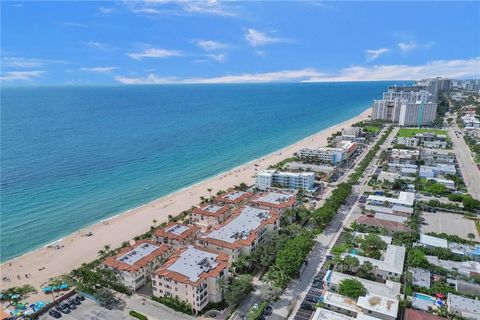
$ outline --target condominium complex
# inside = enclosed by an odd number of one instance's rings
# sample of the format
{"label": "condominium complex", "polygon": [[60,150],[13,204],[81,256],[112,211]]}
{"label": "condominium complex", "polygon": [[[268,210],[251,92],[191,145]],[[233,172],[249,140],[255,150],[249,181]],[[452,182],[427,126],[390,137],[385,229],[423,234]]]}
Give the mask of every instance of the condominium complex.
{"label": "condominium complex", "polygon": [[296,206],[297,199],[295,194],[283,192],[275,192],[266,192],[256,196],[257,197],[253,198],[250,205],[253,207],[255,207],[266,210],[271,210],[273,209],[281,213],[287,209],[292,209]]}
{"label": "condominium complex", "polygon": [[395,87],[389,87],[388,92],[385,92],[382,100],[374,100],[372,114],[372,118],[389,121],[400,124],[402,126],[408,126],[412,125],[419,126],[429,124],[434,121],[436,116],[437,104],[434,95],[420,87]]}
{"label": "condominium complex", "polygon": [[173,250],[171,246],[163,244],[156,244],[146,240],[135,242],[135,245],[122,248],[118,254],[114,256],[108,257],[103,261],[103,266],[113,271],[117,276],[121,283],[131,290],[134,291],[146,283],[148,278],[156,268],[158,268],[171,254]]}
{"label": "condominium complex", "polygon": [[398,198],[388,197],[377,195],[369,195],[366,201],[365,210],[374,211],[372,212],[403,216],[409,217],[413,213],[413,209],[415,198],[415,194],[410,192],[403,192],[403,191],[399,193]]}
{"label": "condominium complex", "polygon": [[342,141],[336,148],[324,147],[316,149],[305,148],[298,150],[298,156],[303,159],[317,161],[328,162],[334,164],[334,165],[339,163],[350,158],[350,157],[357,149],[357,144],[353,142],[349,141]]}
{"label": "condominium complex", "polygon": [[179,250],[159,269],[152,276],[152,281],[153,295],[157,297],[172,297],[188,303],[194,312],[198,313],[209,303],[218,303],[222,301],[221,279],[228,279],[229,275],[228,270],[228,255],[201,247],[190,245],[185,248]]}
{"label": "condominium complex", "polygon": [[454,153],[452,152],[447,151],[443,150],[427,149],[421,149],[420,152],[420,157],[426,165],[449,164],[455,164],[456,162],[456,157]]}
{"label": "condominium complex", "polygon": [[194,242],[195,238],[199,235],[200,231],[200,227],[193,225],[187,225],[174,222],[170,222],[166,227],[156,230],[154,234],[157,243],[169,244],[175,248],[181,247]]}
{"label": "condominium complex", "polygon": [[265,170],[260,172],[256,176],[256,187],[261,190],[266,190],[273,187],[277,187],[291,189],[302,189],[310,191],[314,191],[315,183],[315,172],[288,172],[272,170]]}
{"label": "condominium complex", "polygon": [[221,206],[209,204],[199,208],[197,207],[192,210],[192,222],[198,226],[203,229],[207,229],[210,227],[223,223],[230,215],[231,210],[229,206],[225,205]]}
{"label": "condominium complex", "polygon": [[221,205],[235,206],[245,202],[253,196],[253,193],[251,192],[242,191],[238,190],[231,190],[231,191],[224,193],[221,194],[214,198],[214,203]]}
{"label": "condominium complex", "polygon": [[198,242],[203,245],[211,249],[226,253],[230,256],[230,261],[235,261],[240,254],[246,255],[255,250],[257,246],[263,242],[266,233],[269,231],[277,230],[279,226],[279,214],[274,210],[265,210],[247,206],[240,209],[235,213],[223,224],[215,227],[206,234],[199,237]]}

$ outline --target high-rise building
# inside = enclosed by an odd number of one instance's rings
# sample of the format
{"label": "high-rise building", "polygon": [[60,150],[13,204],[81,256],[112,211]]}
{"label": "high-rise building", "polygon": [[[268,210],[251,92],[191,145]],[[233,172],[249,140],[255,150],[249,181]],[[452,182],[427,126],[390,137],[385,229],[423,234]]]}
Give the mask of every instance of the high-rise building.
{"label": "high-rise building", "polygon": [[398,123],[402,126],[421,126],[430,124],[434,122],[436,117],[437,107],[437,103],[431,102],[417,101],[415,102],[409,102],[401,104],[399,119]]}

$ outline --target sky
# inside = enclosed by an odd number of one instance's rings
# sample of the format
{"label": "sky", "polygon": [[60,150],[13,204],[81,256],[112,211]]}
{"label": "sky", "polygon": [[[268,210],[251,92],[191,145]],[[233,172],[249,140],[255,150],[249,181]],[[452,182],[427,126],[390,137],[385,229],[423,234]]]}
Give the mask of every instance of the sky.
{"label": "sky", "polygon": [[1,67],[0,80],[2,85],[116,84],[218,83],[267,82],[295,82],[409,80],[438,76],[462,79],[480,77],[480,1],[437,2],[429,1],[385,2],[379,1],[360,2],[318,1],[238,1],[141,0],[137,1],[56,1],[1,1]]}

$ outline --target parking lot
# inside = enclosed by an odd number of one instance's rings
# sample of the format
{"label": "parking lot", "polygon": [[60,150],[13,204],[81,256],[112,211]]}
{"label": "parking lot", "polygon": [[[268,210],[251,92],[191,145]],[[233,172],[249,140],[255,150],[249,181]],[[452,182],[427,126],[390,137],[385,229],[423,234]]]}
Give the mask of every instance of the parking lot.
{"label": "parking lot", "polygon": [[473,220],[467,219],[462,216],[464,215],[442,212],[438,211],[434,213],[430,212],[422,212],[422,216],[424,220],[421,226],[421,232],[424,233],[432,232],[439,233],[446,233],[458,236],[469,241],[468,234],[471,233],[475,236],[474,240],[479,241],[480,239],[477,229]]}
{"label": "parking lot", "polygon": [[[134,319],[126,314],[118,310],[109,310],[100,306],[96,303],[86,298],[84,301],[68,314],[62,313],[60,319],[71,320],[109,320],[113,319],[117,320],[129,320]],[[46,319],[51,320],[55,318],[47,313],[39,317],[39,319]]]}
{"label": "parking lot", "polygon": [[325,271],[321,270],[315,277],[313,282],[311,286],[300,307],[295,315],[294,320],[309,320],[315,311],[315,305],[318,303],[323,292],[323,279],[325,275]]}

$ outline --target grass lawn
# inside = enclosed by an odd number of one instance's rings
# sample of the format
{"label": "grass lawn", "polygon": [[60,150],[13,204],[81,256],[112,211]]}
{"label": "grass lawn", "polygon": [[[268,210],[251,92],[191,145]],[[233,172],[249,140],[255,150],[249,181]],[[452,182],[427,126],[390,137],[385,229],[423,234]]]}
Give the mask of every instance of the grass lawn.
{"label": "grass lawn", "polygon": [[433,129],[410,128],[409,128],[401,128],[400,130],[399,128],[398,135],[396,136],[403,137],[412,137],[417,133],[433,133],[443,135],[447,135],[447,133],[445,130]]}
{"label": "grass lawn", "polygon": [[376,134],[381,130],[381,128],[376,126],[368,125],[364,126],[363,125],[363,130]]}

